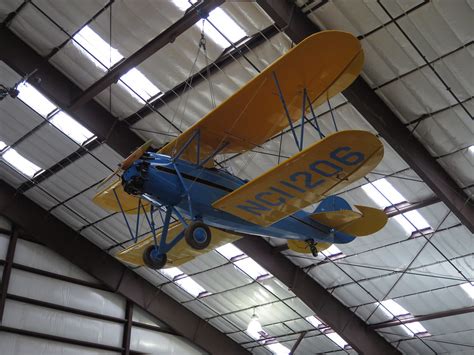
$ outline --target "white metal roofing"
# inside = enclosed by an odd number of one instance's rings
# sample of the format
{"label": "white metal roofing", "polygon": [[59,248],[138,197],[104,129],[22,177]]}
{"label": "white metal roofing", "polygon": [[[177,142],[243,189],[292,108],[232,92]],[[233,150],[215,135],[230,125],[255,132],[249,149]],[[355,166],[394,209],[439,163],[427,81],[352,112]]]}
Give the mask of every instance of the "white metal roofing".
{"label": "white metal roofing", "polygon": [[[297,1],[310,18],[324,28],[346,30],[360,37],[366,56],[363,76],[454,179],[472,196],[474,152],[467,149],[474,144],[474,127],[467,111],[473,112],[474,73],[472,66],[474,29],[472,25],[473,5],[468,1],[391,1],[382,3],[393,17],[401,16],[397,22],[450,88],[462,105],[458,103],[400,30],[391,20],[380,4],[374,1],[354,2],[333,0],[316,6],[318,2]],[[472,306],[472,299],[458,286],[473,278],[473,236],[440,201],[419,211],[437,233],[412,239],[393,217],[384,229],[376,234],[339,247],[345,256],[334,260],[322,257],[315,258],[288,251],[283,253],[302,268],[366,322],[373,324],[391,319],[375,303],[384,299],[392,298],[415,316]],[[213,251],[179,268],[211,293],[196,299],[162,274],[141,267],[135,271],[238,342],[256,353],[270,353],[244,332],[255,309],[266,332],[291,349],[302,330],[309,330],[296,353],[335,352],[342,349],[304,319],[314,313],[274,277],[256,281],[217,251]],[[26,192],[28,196],[102,248],[112,253],[130,244],[126,226],[119,215],[109,216],[90,202],[95,190],[90,187],[110,172],[122,158],[103,144]],[[88,25],[126,57],[140,48],[181,16],[183,12],[170,2],[143,1],[136,4],[119,0],[112,5],[112,15],[108,8]],[[106,5],[106,1],[56,2],[44,0],[27,4],[14,19],[10,28],[43,56],[63,43]],[[380,333],[405,353],[461,353],[472,348],[472,313],[421,322],[431,336],[420,338],[409,337],[400,326],[380,329]],[[168,91],[188,77],[197,53],[200,29],[194,26],[138,67],[161,91]],[[73,152],[79,147],[53,126],[46,124],[15,147],[23,155],[45,170]],[[384,177],[410,202],[422,201],[434,194],[389,145],[385,143],[385,157],[374,173],[367,177],[372,181]],[[290,156],[297,151],[289,132],[256,150],[227,160],[228,168],[243,178],[256,177],[278,163],[278,158],[264,153],[278,154],[280,147],[282,156]],[[184,130],[214,107],[209,94],[209,80],[203,80],[191,90],[160,107],[158,111]],[[10,146],[44,119],[20,101],[7,98],[0,103],[0,139]],[[82,88],[86,88],[104,74],[69,41],[50,59],[51,63]],[[241,57],[215,72],[210,79],[217,104],[234,92],[258,72]],[[224,3],[222,7],[250,36],[272,24],[271,19],[254,3]],[[95,98],[119,118],[126,117],[145,105],[131,95],[121,86],[112,84],[110,103],[108,89]],[[268,39],[247,54],[247,58],[260,70],[289,49],[292,42],[281,32]],[[330,101],[338,129],[362,129],[376,132],[341,94]],[[155,112],[134,123],[134,128],[159,132],[178,133]],[[360,187],[366,181],[358,181],[340,194],[352,204],[376,205]],[[323,134],[334,132],[334,126],[328,104],[323,104],[317,111]],[[0,177],[16,187],[28,180],[0,161]],[[0,84],[12,85],[21,78],[4,63],[0,63]],[[20,1],[7,0],[0,3],[0,19],[16,9]],[[210,62],[216,59],[223,50],[209,39],[208,53]],[[165,142],[162,135],[135,131],[144,138],[152,138],[157,145]],[[306,127],[305,144],[319,139],[317,132]],[[196,61],[195,72],[207,64],[201,54]],[[283,244],[282,240],[268,240],[273,245]],[[112,18],[112,35],[108,32]]]}

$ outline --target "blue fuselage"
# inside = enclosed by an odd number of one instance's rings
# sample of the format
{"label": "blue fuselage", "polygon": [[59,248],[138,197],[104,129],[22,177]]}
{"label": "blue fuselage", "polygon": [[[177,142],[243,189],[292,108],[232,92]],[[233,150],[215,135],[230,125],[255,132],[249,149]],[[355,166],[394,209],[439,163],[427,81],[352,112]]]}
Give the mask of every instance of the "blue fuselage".
{"label": "blue fuselage", "polygon": [[187,219],[196,218],[202,219],[206,224],[220,229],[239,233],[287,239],[304,240],[310,239],[316,242],[345,243],[352,241],[355,237],[339,232],[331,232],[330,228],[311,219],[310,214],[304,211],[297,212],[267,227],[260,226],[223,211],[213,208],[212,204],[224,196],[245,184],[245,181],[223,170],[203,168],[183,160],[172,160],[169,156],[153,153],[147,153],[147,156],[134,162],[132,166],[123,173],[122,180],[127,192],[143,196],[160,204],[170,206],[175,206]]}

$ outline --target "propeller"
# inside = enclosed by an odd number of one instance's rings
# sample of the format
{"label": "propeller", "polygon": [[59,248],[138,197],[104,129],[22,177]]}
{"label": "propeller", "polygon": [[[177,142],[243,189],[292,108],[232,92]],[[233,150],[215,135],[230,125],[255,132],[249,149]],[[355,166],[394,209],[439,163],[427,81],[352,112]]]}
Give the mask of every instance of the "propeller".
{"label": "propeller", "polygon": [[141,146],[132,153],[124,160],[119,164],[118,168],[114,171],[97,185],[96,189],[98,189],[108,182],[109,181],[115,176],[119,177],[121,176],[119,173],[126,170],[138,159],[144,154],[151,145],[152,141],[153,140],[148,140]]}

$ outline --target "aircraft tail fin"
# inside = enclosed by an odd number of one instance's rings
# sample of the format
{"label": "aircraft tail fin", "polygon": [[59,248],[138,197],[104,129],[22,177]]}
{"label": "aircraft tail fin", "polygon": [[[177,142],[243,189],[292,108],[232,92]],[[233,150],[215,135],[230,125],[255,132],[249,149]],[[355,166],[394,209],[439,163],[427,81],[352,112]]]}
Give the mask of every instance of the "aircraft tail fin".
{"label": "aircraft tail fin", "polygon": [[383,210],[365,206],[354,206],[360,211],[354,211],[348,203],[343,199],[337,196],[330,196],[322,201],[318,206],[313,214],[309,215],[313,220],[342,232],[358,237],[372,234],[384,227],[387,222],[388,218]]}

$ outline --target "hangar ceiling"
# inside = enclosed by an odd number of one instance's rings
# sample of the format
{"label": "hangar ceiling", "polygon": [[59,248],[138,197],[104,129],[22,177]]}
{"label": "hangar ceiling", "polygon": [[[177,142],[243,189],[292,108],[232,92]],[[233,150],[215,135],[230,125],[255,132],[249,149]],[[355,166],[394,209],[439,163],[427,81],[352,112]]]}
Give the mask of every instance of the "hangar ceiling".
{"label": "hangar ceiling", "polygon": [[[39,104],[34,92],[20,87],[20,99],[4,98],[0,103],[1,179],[111,255],[130,244],[121,216],[104,212],[90,203],[97,183],[112,170],[123,157],[150,137],[158,147],[193,123],[309,33],[322,29],[344,29],[359,37],[366,53],[364,73],[353,87],[316,110],[324,134],[343,129],[364,129],[381,135],[385,145],[385,158],[375,171],[340,194],[351,203],[385,207],[392,216],[387,226],[376,235],[359,239],[315,258],[290,252],[280,240],[257,241],[244,239],[235,243],[245,255],[213,251],[168,274],[137,268],[135,272],[242,346],[257,354],[297,347],[295,352],[356,353],[333,335],[338,333],[359,352],[371,343],[346,332],[347,318],[341,314],[324,315],[329,306],[304,297],[304,286],[316,282],[337,300],[366,324],[364,330],[378,334],[403,353],[472,352],[472,257],[473,125],[472,18],[472,3],[465,1],[380,1],[354,2],[344,1],[278,1],[236,2],[207,1],[190,10],[188,1],[153,2],[95,1],[68,2],[7,0],[0,4],[0,61],[0,83],[9,88],[29,74],[29,83],[52,102]],[[257,150],[242,155],[222,157],[222,163],[242,178],[254,178],[296,151],[289,132],[282,132]],[[276,261],[285,256],[304,274],[303,293],[295,280],[289,284]],[[40,168],[38,175],[20,173],[8,161],[8,151],[19,153]],[[253,313],[257,312],[269,342],[257,342],[244,332]],[[220,5],[226,21],[211,13],[206,24],[206,52],[199,52],[200,31],[199,15]],[[66,112],[89,130],[78,138],[61,126],[61,112]],[[194,280],[205,292],[190,291],[183,280]],[[306,128],[304,140],[308,143],[320,138],[316,132]],[[134,77],[120,76],[139,62]],[[236,26],[226,33],[229,17]],[[327,324],[316,324],[314,314]]]}

